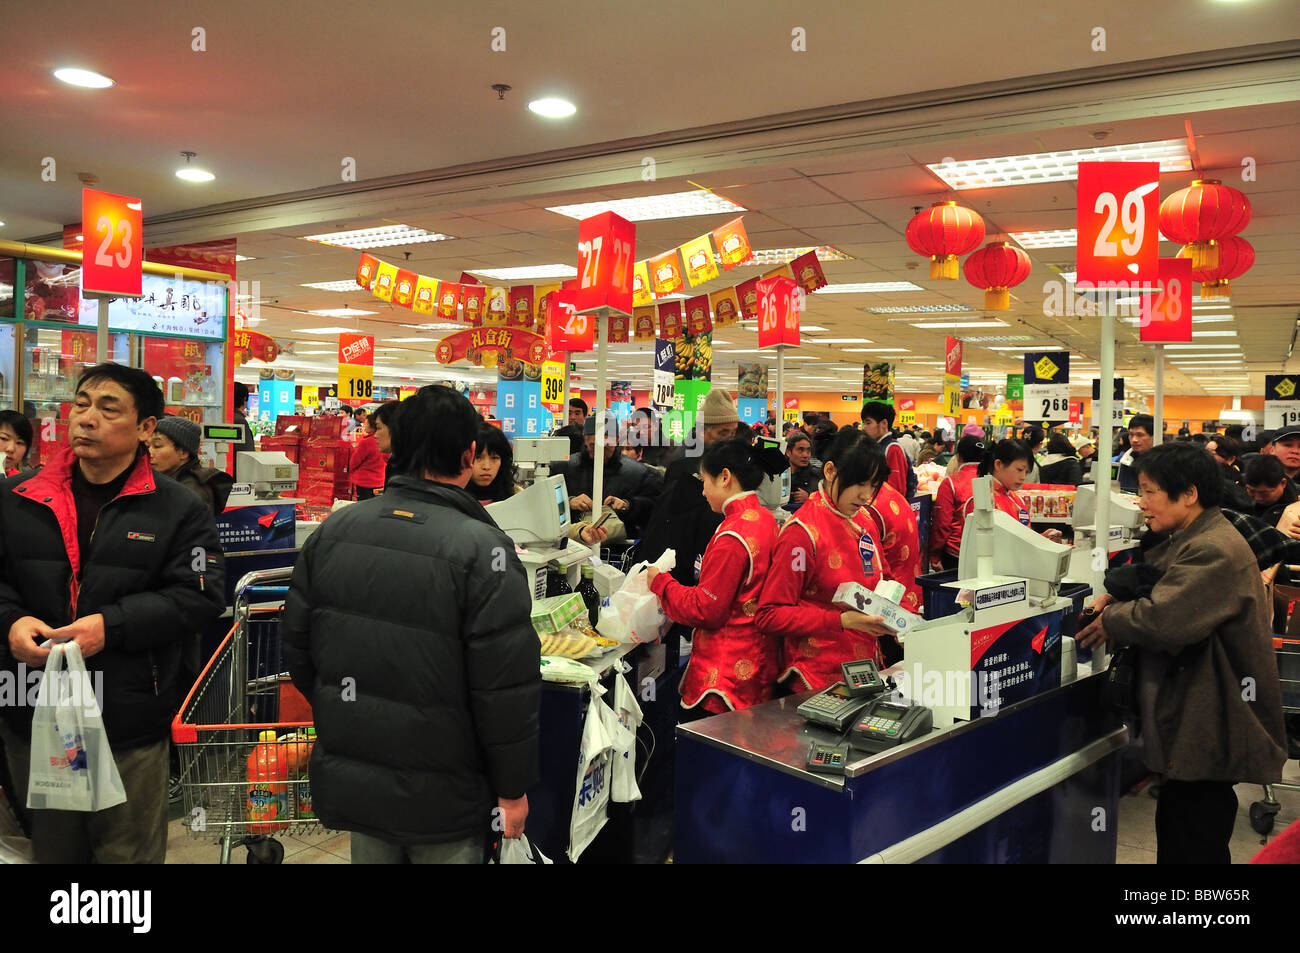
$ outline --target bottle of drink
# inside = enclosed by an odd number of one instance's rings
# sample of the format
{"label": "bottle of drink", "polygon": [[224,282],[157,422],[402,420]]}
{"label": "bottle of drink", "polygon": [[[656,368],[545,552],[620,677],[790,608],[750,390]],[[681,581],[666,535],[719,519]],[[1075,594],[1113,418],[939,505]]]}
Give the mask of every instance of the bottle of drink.
{"label": "bottle of drink", "polygon": [[595,627],[598,623],[601,602],[601,598],[594,584],[594,567],[589,563],[584,563],[581,568],[581,581],[576,591],[582,596],[591,625]]}
{"label": "bottle of drink", "polygon": [[288,810],[288,772],[287,758],[283,758],[274,730],[260,732],[258,743],[247,758],[248,780],[246,800],[246,814],[249,824],[249,832],[263,834],[282,830],[287,826]]}

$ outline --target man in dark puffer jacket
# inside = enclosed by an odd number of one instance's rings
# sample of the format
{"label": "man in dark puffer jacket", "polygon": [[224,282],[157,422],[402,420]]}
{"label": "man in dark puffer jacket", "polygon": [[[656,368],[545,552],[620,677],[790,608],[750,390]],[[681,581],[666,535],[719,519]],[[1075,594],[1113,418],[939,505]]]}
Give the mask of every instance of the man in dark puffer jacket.
{"label": "man in dark puffer jacket", "polygon": [[[538,780],[539,642],[530,621],[531,592],[512,543],[464,488],[472,473],[479,416],[464,397],[443,386],[426,386],[398,407],[390,425],[395,475],[382,496],[355,504],[331,516],[307,541],[294,570],[283,625],[285,658],[294,683],[312,701],[317,737],[310,765],[315,809],[326,827],[352,831],[353,863],[481,863],[494,807],[500,807],[506,837],[521,835],[527,815],[526,789]],[[365,610],[354,601],[357,571],[369,580]]]}

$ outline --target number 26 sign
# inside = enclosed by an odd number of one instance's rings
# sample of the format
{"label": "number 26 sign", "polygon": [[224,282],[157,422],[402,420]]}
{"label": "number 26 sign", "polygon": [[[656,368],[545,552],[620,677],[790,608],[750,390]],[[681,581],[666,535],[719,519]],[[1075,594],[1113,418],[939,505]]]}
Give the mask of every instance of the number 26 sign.
{"label": "number 26 sign", "polygon": [[1155,282],[1158,275],[1158,254],[1159,162],[1079,162],[1078,167],[1076,282],[1113,283]]}
{"label": "number 26 sign", "polygon": [[81,280],[83,294],[138,297],[142,294],[142,203],[140,199],[83,188],[82,225],[84,238]]}

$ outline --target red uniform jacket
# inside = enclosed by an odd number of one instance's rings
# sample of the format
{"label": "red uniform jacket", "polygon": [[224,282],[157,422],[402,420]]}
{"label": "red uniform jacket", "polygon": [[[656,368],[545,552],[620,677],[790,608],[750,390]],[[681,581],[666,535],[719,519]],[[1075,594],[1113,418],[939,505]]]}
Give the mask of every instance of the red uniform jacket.
{"label": "red uniform jacket", "polygon": [[683,708],[692,708],[702,703],[708,711],[720,712],[749,707],[772,698],[778,673],[779,655],[777,642],[760,631],[755,622],[759,596],[765,583],[777,536],[776,521],[751,491],[732,498],[725,504],[723,520],[702,555],[698,585],[684,586],[667,573],[659,573],[650,587],[660,598],[664,611],[673,621],[695,627],[690,659],[679,688]]}
{"label": "red uniform jacket", "polygon": [[841,627],[841,610],[831,602],[839,583],[853,580],[873,589],[886,573],[886,560],[871,517],[860,512],[852,519],[833,507],[820,488],[781,529],[772,559],[772,565],[759,602],[757,622],[763,633],[782,638],[782,682],[793,674],[800,680],[795,688],[820,690],[841,679],[840,663],[868,658],[881,662],[876,636]]}
{"label": "red uniform jacket", "polygon": [[373,489],[382,488],[385,484],[385,467],[388,455],[379,452],[374,435],[367,434],[361,437],[352,449],[349,467],[352,486]]}
{"label": "red uniform jacket", "polygon": [[889,482],[882,485],[873,502],[867,509],[872,517],[877,535],[883,544],[887,578],[901,583],[907,588],[901,605],[916,614],[921,611],[921,591],[915,576],[924,571],[917,518],[909,502]]}
{"label": "red uniform jacket", "polygon": [[972,498],[971,485],[977,474],[979,463],[968,463],[958,468],[956,472],[943,480],[938,489],[932,514],[929,550],[931,559],[937,561],[943,552],[956,556],[958,553],[965,522],[965,503]]}
{"label": "red uniform jacket", "polygon": [[908,493],[908,475],[911,471],[911,465],[907,458],[906,453],[896,439],[891,439],[885,446],[886,459],[890,469],[890,474],[887,482],[905,499]]}
{"label": "red uniform jacket", "polygon": [[[1008,514],[1026,526],[1030,525],[1029,511],[1027,505],[1018,493],[1011,491],[995,478],[992,482],[993,492],[993,500],[996,508]],[[967,500],[964,509],[964,515],[968,516],[973,512],[974,502],[972,498]]]}

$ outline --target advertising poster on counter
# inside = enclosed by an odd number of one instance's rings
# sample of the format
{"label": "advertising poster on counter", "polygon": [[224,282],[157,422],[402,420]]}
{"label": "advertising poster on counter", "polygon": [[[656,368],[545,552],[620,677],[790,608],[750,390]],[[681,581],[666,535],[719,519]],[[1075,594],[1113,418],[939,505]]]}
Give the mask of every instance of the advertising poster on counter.
{"label": "advertising poster on counter", "polygon": [[768,366],[764,361],[754,363],[742,363],[738,365],[737,407],[741,420],[750,426],[766,422],[768,409]]}
{"label": "advertising poster on counter", "polygon": [[864,373],[862,389],[862,399],[864,403],[876,401],[892,405],[894,401],[894,365],[886,363],[870,363],[864,365]]}
{"label": "advertising poster on counter", "polygon": [[[1060,686],[1061,670],[1061,628],[1064,615],[1069,609],[1044,614],[1012,623],[1005,623],[971,632],[971,670],[973,683],[971,720]],[[976,590],[974,596],[977,607],[1002,603],[1024,597],[1024,584],[1020,582],[1019,589],[1005,586]]]}

